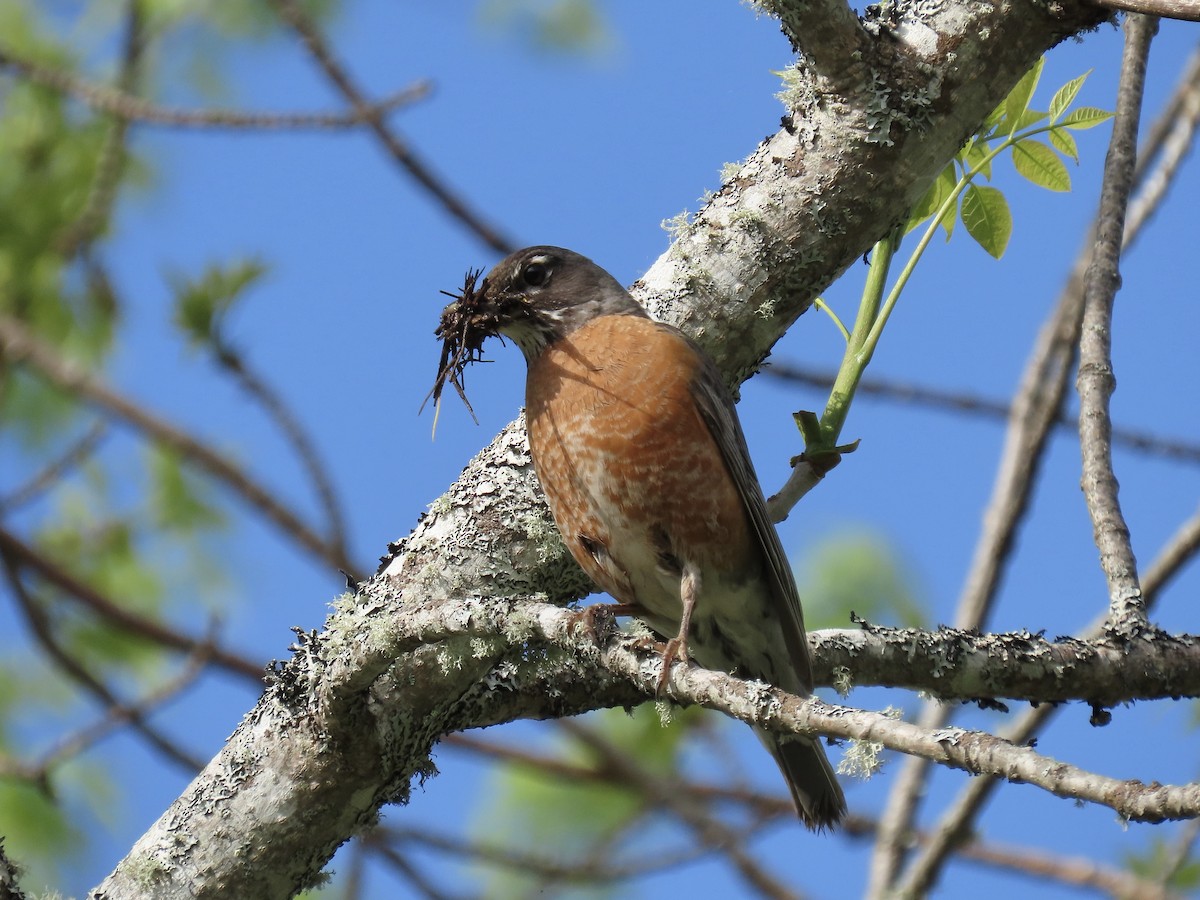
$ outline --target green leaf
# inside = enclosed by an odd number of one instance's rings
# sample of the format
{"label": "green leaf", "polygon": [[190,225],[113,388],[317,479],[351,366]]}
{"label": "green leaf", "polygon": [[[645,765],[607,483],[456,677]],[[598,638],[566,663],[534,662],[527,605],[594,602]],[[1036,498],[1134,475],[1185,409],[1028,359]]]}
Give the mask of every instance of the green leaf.
{"label": "green leaf", "polygon": [[1033,183],[1052,191],[1065,192],[1070,190],[1070,176],[1062,161],[1049,146],[1027,138],[1014,145],[1012,151],[1014,165],[1019,173]]}
{"label": "green leaf", "polygon": [[985,140],[976,140],[969,143],[962,153],[963,162],[969,171],[978,168],[978,173],[987,179],[991,180],[991,161],[987,158],[991,150]]}
{"label": "green leaf", "polygon": [[1012,220],[1008,205],[1001,190],[990,187],[971,185],[963,195],[961,218],[968,232],[990,255],[997,259],[1002,257],[1012,233]]}
{"label": "green leaf", "polygon": [[1063,85],[1053,96],[1049,105],[1049,114],[1052,122],[1057,122],[1059,118],[1068,108],[1078,94],[1082,86],[1093,70],[1089,69],[1088,71]]}
{"label": "green leaf", "polygon": [[1021,78],[1010,92],[1004,103],[1008,134],[1014,133],[1021,118],[1025,112],[1039,80],[1044,64],[1044,58],[1040,58],[1031,69]]}
{"label": "green leaf", "polygon": [[1043,111],[1027,109],[1017,119],[1014,127],[1012,127],[1010,133],[1015,134],[1038,124],[1045,120],[1048,114]]}
{"label": "green leaf", "polygon": [[209,265],[200,277],[189,277],[177,274],[167,276],[175,293],[175,323],[194,344],[204,344],[218,337],[225,317],[235,304],[267,271],[265,264],[257,259],[236,260],[225,266]]}
{"label": "green leaf", "polygon": [[1078,163],[1079,159],[1077,144],[1070,132],[1063,128],[1056,127],[1048,133],[1051,144],[1061,153]]}
{"label": "green leaf", "polygon": [[184,532],[220,527],[224,521],[220,509],[210,502],[213,495],[210,486],[184,466],[178,453],[158,445],[151,445],[147,469],[150,480],[149,514],[158,530],[173,529]]}
{"label": "green leaf", "polygon": [[1089,129],[1103,123],[1112,117],[1113,113],[1094,107],[1079,107],[1063,117],[1060,124],[1068,128],[1079,130]]}
{"label": "green leaf", "polygon": [[905,234],[911,231],[935,214],[953,190],[956,180],[954,163],[950,163],[934,178],[926,192],[914,207],[908,221]]}

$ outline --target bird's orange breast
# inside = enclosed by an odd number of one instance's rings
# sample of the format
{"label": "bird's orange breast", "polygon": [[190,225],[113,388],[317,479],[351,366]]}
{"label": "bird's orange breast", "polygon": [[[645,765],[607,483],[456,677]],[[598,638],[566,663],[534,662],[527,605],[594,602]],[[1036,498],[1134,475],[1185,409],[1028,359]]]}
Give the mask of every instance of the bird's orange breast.
{"label": "bird's orange breast", "polygon": [[[696,407],[691,388],[702,363],[697,351],[675,330],[636,316],[605,316],[593,320],[547,348],[529,367],[525,409],[531,452],[547,500],[568,548],[595,582],[620,601],[659,609],[668,604],[678,618],[678,576],[670,597],[665,578],[654,579],[655,551],[665,545],[676,558],[690,560],[705,569],[734,575],[747,565],[758,565],[745,507],[716,443]],[[612,559],[596,558],[594,541],[603,545]]]}

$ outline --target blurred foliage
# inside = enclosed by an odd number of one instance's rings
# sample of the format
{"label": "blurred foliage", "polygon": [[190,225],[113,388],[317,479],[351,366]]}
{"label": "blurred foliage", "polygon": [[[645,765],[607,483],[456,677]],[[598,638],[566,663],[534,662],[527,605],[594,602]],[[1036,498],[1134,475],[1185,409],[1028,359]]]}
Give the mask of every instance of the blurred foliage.
{"label": "blurred foliage", "polygon": [[614,47],[616,40],[593,0],[482,0],[479,7],[479,20],[484,27],[511,34],[535,50],[572,54],[600,55]]}
{"label": "blurred foliage", "polygon": [[[475,841],[523,856],[547,860],[563,867],[614,857],[632,844],[643,854],[657,837],[653,834],[654,812],[641,795],[618,788],[606,781],[568,780],[520,763],[506,763],[495,766],[489,773],[490,781],[471,829]],[[664,724],[654,704],[644,704],[631,712],[604,709],[576,720],[595,731],[618,752],[636,760],[640,768],[651,774],[672,775],[678,768],[687,736],[711,714],[701,708],[673,709],[671,722]],[[544,879],[511,869],[476,866],[483,895],[491,897],[532,897],[549,888]],[[604,768],[593,750],[563,733],[547,730],[555,736],[531,752],[543,753],[567,765]],[[596,897],[615,892],[596,888],[572,887],[554,882],[554,896]]]}
{"label": "blurred foliage", "polygon": [[[98,197],[111,190],[117,199],[151,183],[151,167],[122,141],[113,119],[76,100],[7,72],[0,75],[0,236],[0,315],[18,321],[63,360],[100,376],[122,325],[119,284],[112,284],[105,266],[106,241],[113,226],[113,209],[99,203],[100,219],[79,227]],[[57,477],[41,485],[4,523],[48,562],[123,608],[154,618],[165,618],[168,605],[212,598],[213,587],[221,587],[229,556],[212,554],[208,543],[226,523],[212,485],[174,453],[126,435],[94,446]],[[13,856],[30,869],[29,888],[54,883],[56,869],[85,847],[87,829],[77,823],[82,810],[94,819],[113,807],[107,777],[85,757],[53,768],[42,786],[11,777],[0,779],[0,829]],[[105,0],[75,5],[0,0],[0,48],[10,55],[96,83],[111,83],[118,73],[131,4],[125,0]],[[0,453],[5,461],[0,497],[12,497],[58,459],[68,457],[96,413],[25,366],[0,366]],[[138,0],[143,51],[137,91],[154,97],[163,69],[180,68],[181,46],[217,72],[230,38],[261,40],[286,31],[266,0],[232,4],[216,0]],[[121,695],[136,696],[161,672],[166,658],[158,647],[99,618],[67,593],[25,569],[21,585],[58,647],[77,664]],[[56,739],[101,713],[49,661],[7,659],[0,682],[0,756],[25,764],[36,763],[37,743]],[[237,296],[264,271],[260,263],[237,261],[178,279],[189,287],[191,326],[216,333]],[[305,0],[301,5],[321,21],[338,9],[336,0]],[[119,164],[103,165],[106,145]],[[179,72],[170,71],[172,90],[179,90]]]}
{"label": "blurred foliage", "polygon": [[[1169,891],[1194,893],[1200,887],[1200,863],[1189,848],[1182,863],[1178,858],[1180,849],[1181,831],[1193,829],[1193,822],[1176,823],[1169,833],[1165,835],[1156,833],[1151,835],[1146,850],[1139,854],[1124,853],[1123,858],[1126,868],[1133,874],[1144,878],[1153,884],[1160,884]],[[1174,872],[1172,876],[1164,882],[1163,873]]]}
{"label": "blurred foliage", "polygon": [[223,328],[225,317],[249,288],[258,283],[268,270],[266,264],[256,259],[236,260],[226,265],[209,265],[198,278],[177,273],[167,276],[175,295],[175,322],[193,346],[212,345],[218,347],[227,346]]}
{"label": "blurred foliage", "polygon": [[913,574],[909,572],[891,544],[884,538],[865,529],[853,529],[831,535],[806,548],[797,565],[797,580],[804,606],[806,624],[809,629],[849,627],[851,611],[875,624],[909,627],[927,626],[929,622],[929,610],[918,598],[924,595]]}

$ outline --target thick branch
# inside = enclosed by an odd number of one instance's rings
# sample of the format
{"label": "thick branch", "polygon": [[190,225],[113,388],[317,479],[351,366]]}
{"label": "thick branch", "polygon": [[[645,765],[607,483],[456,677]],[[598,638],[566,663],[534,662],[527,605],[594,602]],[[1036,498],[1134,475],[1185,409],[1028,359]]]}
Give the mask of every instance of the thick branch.
{"label": "thick branch", "polygon": [[[384,801],[405,799],[410,777],[428,770],[427,755],[443,734],[518,717],[556,717],[655,696],[662,656],[633,637],[601,634],[596,641],[582,632],[577,614],[546,604],[506,599],[403,603],[383,576],[335,614],[340,626],[303,639],[292,661],[222,751],[98,890],[110,898],[177,895],[181,890],[208,897],[205,886],[214,883],[243,896],[275,896],[314,877],[322,860]],[[764,685],[676,662],[667,681],[668,696],[679,703],[702,705],[770,730],[869,741],[971,772],[1035,784],[1059,796],[1105,804],[1126,818],[1153,821],[1200,814],[1200,786],[1147,786],[1088,773],[989,735],[952,729],[932,733],[878,714],[796,698]],[[348,688],[389,653],[400,661],[367,692],[351,693]],[[299,795],[304,796],[305,817],[290,816]],[[162,892],[147,891],[146,871],[155,873],[150,882]],[[296,855],[296,846],[312,848],[315,855]],[[545,642],[567,653],[544,652]],[[370,622],[374,628],[340,628]]]}
{"label": "thick branch", "polygon": [[844,85],[866,50],[870,49],[869,35],[862,28],[855,13],[844,0],[757,0],[756,5],[779,19],[782,30],[796,51],[809,59],[820,76],[833,84]]}

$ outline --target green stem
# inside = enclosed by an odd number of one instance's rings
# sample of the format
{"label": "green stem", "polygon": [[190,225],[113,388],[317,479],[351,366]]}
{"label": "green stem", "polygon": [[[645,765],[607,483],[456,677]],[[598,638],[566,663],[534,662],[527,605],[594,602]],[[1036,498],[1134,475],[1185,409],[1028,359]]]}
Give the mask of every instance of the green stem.
{"label": "green stem", "polygon": [[873,350],[867,343],[879,313],[890,264],[901,240],[901,231],[898,227],[879,240],[872,250],[870,266],[853,329],[848,341],[845,353],[820,422],[821,428],[821,446],[810,451],[831,450],[836,444],[849,411],[854,394]]}
{"label": "green stem", "polygon": [[[890,264],[905,232],[900,225],[878,242],[872,250],[870,267],[853,330],[848,336],[845,353],[817,430],[814,416],[808,412],[801,424],[808,456],[834,452],[858,385],[903,290],[941,223],[947,215],[956,214],[958,198],[975,177],[1006,149],[1031,136],[1050,131],[1059,126],[1053,123],[1028,129],[1019,134],[1011,134],[961,177],[932,218],[887,296],[883,299]],[[844,325],[834,318],[845,336]]]}

